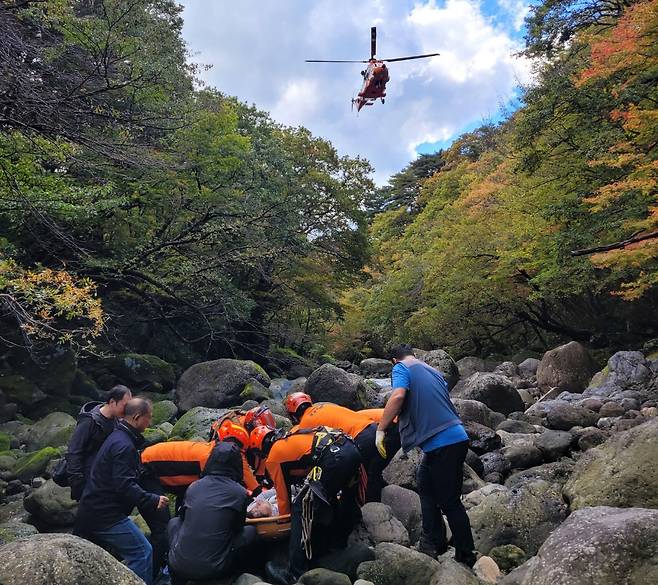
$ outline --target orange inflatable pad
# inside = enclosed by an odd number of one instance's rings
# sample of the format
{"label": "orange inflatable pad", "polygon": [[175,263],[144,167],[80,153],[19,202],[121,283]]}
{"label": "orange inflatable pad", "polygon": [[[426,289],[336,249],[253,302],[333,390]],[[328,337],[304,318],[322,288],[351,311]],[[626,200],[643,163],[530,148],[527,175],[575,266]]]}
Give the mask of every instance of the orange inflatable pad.
{"label": "orange inflatable pad", "polygon": [[290,514],[260,518],[250,518],[246,520],[246,524],[255,526],[258,534],[263,539],[273,541],[283,539],[289,537],[290,527]]}

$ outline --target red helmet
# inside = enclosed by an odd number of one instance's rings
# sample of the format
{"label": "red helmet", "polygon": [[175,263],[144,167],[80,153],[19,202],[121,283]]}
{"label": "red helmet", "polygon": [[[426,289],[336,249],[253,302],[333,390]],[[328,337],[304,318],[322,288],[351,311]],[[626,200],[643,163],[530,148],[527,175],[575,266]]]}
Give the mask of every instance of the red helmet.
{"label": "red helmet", "polygon": [[267,426],[262,425],[256,427],[251,433],[249,439],[249,449],[258,451],[262,453],[263,451],[263,445],[265,440],[270,434],[275,432],[274,429]]}
{"label": "red helmet", "polygon": [[247,431],[251,432],[258,426],[265,426],[275,430],[276,426],[276,421],[274,416],[268,407],[261,405],[248,410],[244,417],[244,426]]}
{"label": "red helmet", "polygon": [[295,415],[300,406],[304,404],[312,405],[312,401],[311,397],[307,394],[302,392],[295,392],[288,395],[284,400],[284,404],[289,414]]}
{"label": "red helmet", "polygon": [[244,427],[228,419],[225,419],[216,426],[218,421],[213,425],[213,431],[215,431],[218,438],[221,441],[232,439],[236,440],[242,449],[246,449],[249,445],[249,434]]}

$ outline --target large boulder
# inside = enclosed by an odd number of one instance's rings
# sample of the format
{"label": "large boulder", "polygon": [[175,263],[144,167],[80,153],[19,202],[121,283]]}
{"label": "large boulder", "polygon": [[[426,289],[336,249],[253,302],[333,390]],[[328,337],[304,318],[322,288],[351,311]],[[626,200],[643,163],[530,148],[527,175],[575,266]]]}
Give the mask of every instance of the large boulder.
{"label": "large boulder", "polygon": [[208,440],[210,437],[210,429],[212,424],[222,416],[228,412],[226,409],[219,409],[199,407],[195,407],[184,414],[176,423],[171,431],[170,435],[170,439],[189,440],[199,437]]}
{"label": "large boulder", "polygon": [[373,582],[377,585],[402,585],[406,584],[421,585],[428,585],[435,583],[433,578],[440,566],[438,561],[424,554],[394,543],[379,543],[375,549],[376,560],[364,562],[358,567],[357,576],[361,579]]}
{"label": "large boulder", "polygon": [[39,533],[38,531],[33,525],[18,521],[11,521],[0,523],[0,545],[1,545],[11,542],[20,538],[25,538]]}
{"label": "large boulder", "polygon": [[33,453],[27,455],[20,459],[13,469],[12,472],[17,478],[24,482],[28,482],[35,477],[42,475],[46,470],[50,461],[61,457],[61,453],[58,449],[51,447],[46,447]]}
{"label": "large boulder", "polygon": [[24,498],[23,503],[26,510],[40,521],[50,527],[59,526],[70,526],[74,524],[75,518],[77,511],[77,502],[71,499],[70,494],[70,488],[66,487],[61,487],[55,484],[51,478],[40,487],[32,491],[28,496]]}
{"label": "large boulder", "polygon": [[619,351],[609,358],[606,368],[595,377],[590,385],[607,386],[624,389],[642,388],[648,384],[654,375],[651,364],[640,351]]}
{"label": "large boulder", "polygon": [[153,403],[153,415],[152,426],[157,426],[162,423],[172,421],[178,413],[178,408],[173,401],[168,400],[164,400]]}
{"label": "large boulder", "polygon": [[143,585],[143,581],[106,551],[94,544],[81,538],[67,534],[40,534],[20,539],[0,547],[0,582],[4,585],[23,585],[27,584],[52,585]]}
{"label": "large boulder", "polygon": [[362,526],[356,530],[363,531],[372,545],[378,544],[382,542],[392,542],[405,546],[409,546],[410,542],[409,535],[407,530],[400,520],[393,516],[390,506],[377,502],[366,503],[361,509],[362,513]]}
{"label": "large boulder", "polygon": [[475,400],[483,403],[492,410],[506,415],[515,412],[524,410],[524,403],[516,389],[507,377],[499,374],[489,373],[475,373],[467,379],[460,382],[454,391],[454,396],[458,398]]}
{"label": "large boulder", "polygon": [[8,375],[0,374],[0,390],[3,394],[7,402],[13,403],[17,404],[22,413],[29,413],[32,408],[47,398],[47,396],[33,381],[19,374],[10,374]]}
{"label": "large boulder", "polygon": [[559,461],[547,463],[514,473],[508,477],[505,483],[505,487],[512,488],[521,486],[529,481],[540,479],[552,483],[556,483],[562,486],[566,483],[573,471],[575,464],[573,460],[565,457]]}
{"label": "large boulder", "polygon": [[555,461],[567,453],[570,449],[573,438],[570,432],[564,431],[548,430],[537,435],[535,441],[535,445],[542,453],[546,461]]}
{"label": "large boulder", "polygon": [[472,421],[483,425],[490,428],[495,429],[501,422],[505,420],[505,415],[495,412],[482,402],[476,400],[472,400],[455,398],[450,399],[458,412],[460,417],[463,422],[467,422]]}
{"label": "large boulder", "polygon": [[332,364],[324,364],[314,371],[307,379],[304,391],[311,396],[314,402],[330,402],[356,410],[367,408],[367,398],[368,388],[360,376],[348,373]]}
{"label": "large boulder", "polygon": [[428,351],[421,360],[442,373],[448,384],[448,388],[452,389],[460,378],[460,373],[457,365],[453,358],[448,353],[441,349],[435,349],[437,350]]}
{"label": "large boulder", "polygon": [[535,358],[527,358],[518,365],[519,374],[525,378],[530,378],[536,375],[540,362],[541,361]]}
{"label": "large boulder", "polygon": [[587,386],[596,368],[593,360],[587,349],[580,343],[573,341],[548,351],[544,354],[537,370],[537,382],[540,388],[546,391],[552,388],[557,388],[562,391],[566,390],[576,393],[582,392]]}
{"label": "large boulder", "polygon": [[172,365],[158,357],[150,354],[124,353],[102,359],[90,364],[87,369],[94,379],[104,388],[109,388],[116,384],[124,384],[131,388],[135,393],[143,391],[162,392],[167,392],[173,388],[176,380],[176,373]]}
{"label": "large boulder", "polygon": [[413,544],[418,541],[421,533],[421,527],[422,515],[420,497],[416,492],[396,485],[389,485],[383,488],[381,495],[381,499],[382,503],[390,506],[393,514],[406,528],[409,535],[410,542]]}
{"label": "large boulder", "polygon": [[407,453],[402,450],[398,451],[389,464],[383,471],[383,478],[389,484],[397,485],[402,487],[416,491],[417,487],[416,473],[422,459],[423,453],[418,449],[414,449]]}
{"label": "large boulder", "polygon": [[572,404],[558,400],[547,401],[545,408],[545,426],[550,429],[557,430],[569,430],[574,427],[583,427],[594,426],[599,418],[599,414],[576,404]]}
{"label": "large boulder", "polygon": [[430,585],[482,585],[486,582],[478,578],[476,574],[464,565],[456,561],[452,558],[446,556],[439,559],[439,567],[433,576]]}
{"label": "large boulder", "polygon": [[360,362],[359,369],[362,376],[367,377],[381,378],[390,376],[392,368],[392,364],[389,360],[377,358],[366,358]]}
{"label": "large boulder", "polygon": [[470,448],[477,454],[481,454],[493,451],[501,447],[501,437],[492,429],[486,426],[473,421],[463,423],[470,440]]}
{"label": "large boulder", "polygon": [[635,507],[658,508],[658,466],[656,462],[658,439],[658,417],[624,432],[616,434],[599,446],[588,450],[578,461],[571,477],[564,487],[564,494],[569,499],[572,509],[604,505],[624,507]]}
{"label": "large boulder", "polygon": [[547,537],[567,517],[567,506],[563,501],[559,486],[542,480],[535,480],[506,491],[496,491],[488,496],[479,504],[468,511],[477,551],[487,555],[491,549],[497,546],[508,544],[514,544],[533,556]]}
{"label": "large boulder", "polygon": [[478,357],[470,356],[466,356],[457,361],[456,364],[461,378],[467,378],[477,372],[488,372],[493,371],[495,364],[486,361]]}
{"label": "large boulder", "polygon": [[212,408],[221,408],[240,405],[244,401],[240,395],[251,378],[269,387],[270,379],[266,372],[255,362],[246,360],[224,359],[219,359],[196,364],[187,369],[180,378],[176,391],[180,409],[186,411],[197,406],[202,406]]}
{"label": "large boulder", "polygon": [[537,556],[526,564],[527,568],[519,578],[512,574],[500,582],[506,585],[579,585],[587,583],[599,585],[652,585],[658,582],[658,510],[638,508],[593,507],[576,511],[550,535],[541,547]]}
{"label": "large boulder", "polygon": [[76,426],[76,419],[64,412],[53,412],[33,425],[26,439],[27,446],[29,450],[37,450],[49,446],[53,447],[66,446]]}

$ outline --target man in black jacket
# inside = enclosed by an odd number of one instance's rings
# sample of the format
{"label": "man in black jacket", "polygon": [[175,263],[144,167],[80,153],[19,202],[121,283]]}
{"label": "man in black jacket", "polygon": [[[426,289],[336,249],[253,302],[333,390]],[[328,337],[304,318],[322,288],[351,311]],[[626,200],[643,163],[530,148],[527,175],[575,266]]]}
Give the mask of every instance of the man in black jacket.
{"label": "man in black jacket", "polygon": [[166,507],[169,501],[166,497],[144,491],[138,483],[139,461],[138,449],[144,442],[142,432],[150,425],[152,417],[152,406],[149,400],[134,397],[126,405],[124,418],[103,444],[98,453],[79,505],[79,510],[76,519],[75,533],[88,538],[104,547],[110,547],[122,557],[128,567],[149,585],[153,583],[152,547],[144,535],[128,517],[136,505],[140,511],[148,512]]}
{"label": "man in black jacket", "polygon": [[192,484],[187,490],[180,518],[173,518],[169,524],[169,537],[170,541],[169,564],[173,585],[191,580],[202,580],[224,576],[229,572],[245,570],[249,560],[253,561],[253,545],[256,539],[256,529],[252,526],[245,527],[246,509],[251,499],[242,483],[242,461],[239,446],[229,442],[219,442],[214,448],[205,466],[202,478]]}
{"label": "man in black jacket", "polygon": [[124,416],[125,406],[132,397],[130,389],[122,385],[117,385],[110,390],[105,403],[95,402],[89,402],[82,407],[78,416],[78,422],[70,441],[66,456],[66,468],[72,499],[80,500],[96,456],[101,446],[116,427],[117,420]]}

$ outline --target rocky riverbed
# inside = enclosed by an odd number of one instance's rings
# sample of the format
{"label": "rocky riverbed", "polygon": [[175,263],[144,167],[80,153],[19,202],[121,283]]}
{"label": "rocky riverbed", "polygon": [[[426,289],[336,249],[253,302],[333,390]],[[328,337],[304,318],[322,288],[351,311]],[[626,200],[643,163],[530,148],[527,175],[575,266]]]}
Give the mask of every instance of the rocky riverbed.
{"label": "rocky riverbed", "polygon": [[[585,346],[572,342],[549,351],[540,359],[493,363],[469,356],[456,362],[442,350],[423,352],[418,356],[444,372],[472,443],[465,471],[464,496],[480,557],[473,573],[446,554],[435,560],[414,550],[420,534],[420,504],[414,476],[421,453],[398,454],[386,470],[382,502],[365,505],[361,525],[353,532],[348,549],[317,560],[317,566],[299,580],[306,585],[406,585],[480,585],[491,582],[506,585],[574,585],[583,583],[645,585],[658,582],[658,355],[631,350],[613,354],[600,372]],[[368,359],[357,365],[347,362],[328,364],[284,378],[273,378],[254,362],[226,359],[196,364],[183,372],[155,357],[125,353],[82,370],[70,355],[54,356],[49,371],[20,371],[0,377],[0,583],[7,585],[30,583],[130,584],[141,582],[102,549],[69,535],[76,508],[67,489],[55,485],[50,476],[75,426],[75,414],[84,402],[104,397],[101,388],[124,382],[154,400],[154,422],[145,435],[150,443],[172,439],[207,440],[210,423],[227,409],[266,403],[275,414],[280,428],[290,427],[281,400],[290,391],[305,390],[317,401],[330,401],[355,409],[383,406],[392,389],[387,384],[391,366],[386,360]],[[255,565],[253,574],[238,575],[220,583],[250,585],[262,581],[261,567]],[[268,556],[280,559],[282,546],[272,546]]]}

